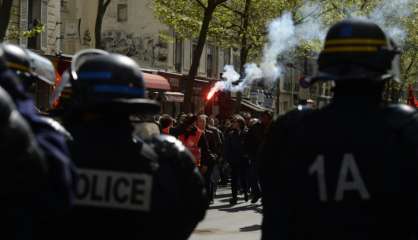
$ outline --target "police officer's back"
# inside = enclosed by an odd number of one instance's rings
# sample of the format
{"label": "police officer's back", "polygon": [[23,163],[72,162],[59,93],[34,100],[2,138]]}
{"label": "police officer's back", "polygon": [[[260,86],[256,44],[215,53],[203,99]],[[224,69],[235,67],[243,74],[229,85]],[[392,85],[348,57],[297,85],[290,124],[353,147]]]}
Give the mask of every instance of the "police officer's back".
{"label": "police officer's back", "polygon": [[66,124],[74,139],[71,145],[71,150],[79,175],[76,197],[76,207],[70,219],[73,229],[67,238],[114,239],[162,239],[162,236],[169,236],[173,239],[187,239],[197,224],[204,216],[207,206],[207,202],[202,179],[189,153],[180,142],[169,136],[159,136],[146,142],[132,137],[133,128],[128,116],[133,113],[152,114],[158,113],[160,107],[156,102],[145,99],[145,88],[142,73],[134,61],[125,56],[108,54],[73,59],[80,62],[79,67],[72,69],[73,105],[73,112],[66,120]]}
{"label": "police officer's back", "polygon": [[[46,72],[40,71],[36,73],[35,65],[49,67],[50,78],[55,79],[55,74],[53,66],[48,60],[19,46],[1,43],[0,48],[0,59],[5,62],[5,69],[0,69],[0,85],[10,96],[9,100],[0,104],[6,121],[1,121],[2,142],[0,151],[3,159],[7,159],[14,168],[3,165],[5,172],[1,181],[6,187],[1,187],[3,194],[6,193],[6,197],[1,196],[2,202],[1,206],[7,208],[7,216],[11,213],[15,214],[16,227],[2,226],[3,233],[10,231],[16,231],[19,235],[6,239],[36,239],[40,234],[44,240],[51,236],[49,222],[56,221],[57,217],[68,209],[72,202],[72,167],[63,135],[53,127],[43,118],[39,115],[33,101],[30,97],[27,90],[31,83],[46,77]],[[38,187],[30,194],[15,194],[25,190],[25,183]],[[32,162],[38,158],[42,160],[43,175],[36,174],[40,169]],[[15,223],[11,216],[7,223]],[[8,193],[8,189],[12,189],[15,193]],[[49,229],[45,232],[45,224]],[[29,149],[32,153],[28,154]]]}
{"label": "police officer's back", "polygon": [[417,205],[418,150],[418,114],[406,105],[385,105],[381,99],[386,77],[397,51],[377,25],[364,21],[347,20],[336,24],[329,31],[325,42],[325,46],[319,57],[319,80],[334,80],[336,85],[334,98],[332,103],[320,110],[298,110],[287,114],[274,122],[261,156],[262,165],[261,176],[263,192],[263,239],[409,239],[416,234],[417,213],[415,209]]}
{"label": "police officer's back", "polygon": [[1,236],[5,239],[31,239],[32,233],[34,212],[37,208],[34,203],[42,194],[43,185],[46,183],[49,165],[44,157],[43,153],[37,142],[29,125],[19,112],[11,96],[3,87],[8,85],[11,82],[17,81],[16,76],[6,66],[2,48],[0,45],[0,87],[0,119],[0,151],[2,163],[2,173],[0,176],[0,208],[1,214],[0,219],[1,227]]}

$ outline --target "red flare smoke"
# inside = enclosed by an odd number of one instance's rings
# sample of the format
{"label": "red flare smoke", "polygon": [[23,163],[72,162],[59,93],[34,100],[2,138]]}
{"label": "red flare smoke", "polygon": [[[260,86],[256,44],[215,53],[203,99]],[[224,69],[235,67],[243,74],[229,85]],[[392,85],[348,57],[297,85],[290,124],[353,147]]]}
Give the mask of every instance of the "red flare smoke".
{"label": "red flare smoke", "polygon": [[417,107],[418,109],[418,99],[417,101],[416,97],[414,93],[414,90],[412,85],[409,85],[408,92],[408,104],[414,107]]}
{"label": "red flare smoke", "polygon": [[209,92],[206,99],[209,101],[214,95],[216,92],[216,88],[212,88]]}

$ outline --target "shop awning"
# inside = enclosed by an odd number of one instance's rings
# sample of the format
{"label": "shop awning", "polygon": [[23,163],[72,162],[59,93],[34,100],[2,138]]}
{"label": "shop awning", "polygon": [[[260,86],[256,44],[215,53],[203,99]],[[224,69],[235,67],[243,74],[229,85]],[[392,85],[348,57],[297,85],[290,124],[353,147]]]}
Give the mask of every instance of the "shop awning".
{"label": "shop awning", "polygon": [[170,90],[170,86],[168,80],[164,77],[160,75],[153,74],[147,73],[143,73],[145,82],[145,85],[147,89],[169,90]]}
{"label": "shop awning", "polygon": [[166,92],[164,93],[165,101],[168,102],[183,102],[184,100],[184,94],[180,92]]}

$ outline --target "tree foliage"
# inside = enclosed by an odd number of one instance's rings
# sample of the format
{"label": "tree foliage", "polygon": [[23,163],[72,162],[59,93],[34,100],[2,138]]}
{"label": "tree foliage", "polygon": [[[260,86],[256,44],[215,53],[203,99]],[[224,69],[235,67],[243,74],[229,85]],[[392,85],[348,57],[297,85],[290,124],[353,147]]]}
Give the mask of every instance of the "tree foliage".
{"label": "tree foliage", "polygon": [[[407,6],[411,9],[411,14],[407,16],[397,16],[397,13],[390,13],[385,16],[385,21],[387,26],[380,26],[384,28],[395,25],[400,27],[406,34],[404,41],[399,44],[402,51],[401,60],[401,84],[392,83],[388,83],[385,94],[389,100],[396,101],[403,96],[410,84],[416,84],[418,75],[418,28],[416,27],[418,23],[418,3],[411,1],[411,5]],[[369,16],[374,10],[381,11],[386,11],[383,8],[383,4],[388,1],[380,0],[330,0],[328,1],[322,1],[322,11],[326,13],[321,17],[325,24],[329,26],[338,21],[351,16]]]}
{"label": "tree foliage", "polygon": [[22,38],[31,38],[35,37],[45,31],[45,25],[41,23],[38,24],[30,29],[24,31],[20,31],[18,27],[14,26],[9,26],[8,30],[8,34],[6,35],[5,40],[18,40]]}
{"label": "tree foliage", "polygon": [[242,38],[246,39],[247,46],[243,46],[249,48],[248,56],[253,59],[259,57],[266,40],[267,24],[287,10],[291,10],[300,1],[272,0],[251,0],[251,4],[246,12],[249,0],[231,0],[223,5],[215,14],[212,23],[209,34],[210,39],[220,45],[225,47],[242,48]]}
{"label": "tree foliage", "polygon": [[181,0],[177,1],[161,0],[155,0],[154,4],[155,8],[155,14],[159,17],[161,21],[174,29],[179,36],[190,38],[197,38],[197,44],[193,52],[192,63],[187,76],[185,80],[186,82],[185,101],[184,110],[189,113],[192,109],[192,103],[193,85],[195,77],[196,77],[201,57],[214,14],[218,10],[220,5],[228,1],[229,0]]}
{"label": "tree foliage", "polygon": [[[267,24],[277,17],[288,11],[292,13],[295,24],[300,24],[308,18],[318,19],[326,27],[348,17],[367,16],[377,9],[382,12],[386,11],[383,7],[389,0],[227,0],[215,9],[208,30],[208,40],[222,47],[240,49],[247,57],[241,58],[241,65],[249,60],[254,61],[261,56],[263,47],[266,42]],[[155,12],[162,22],[172,27],[178,36],[191,39],[198,37],[201,29],[205,8],[210,0],[155,0]],[[408,85],[417,81],[418,73],[418,27],[418,3],[411,2],[412,15],[398,17],[395,11],[393,15],[389,12],[385,20],[388,25],[397,25],[407,33],[404,41],[401,45],[403,53],[401,59],[401,76],[403,83],[398,86],[391,84],[389,88],[392,93],[398,90],[404,90]],[[323,45],[320,41],[302,42],[295,52],[295,57],[312,56],[312,52],[319,52]],[[316,10],[307,15],[300,10],[307,3],[317,6]],[[248,49],[247,54],[242,50]],[[245,9],[249,6],[249,12]]]}

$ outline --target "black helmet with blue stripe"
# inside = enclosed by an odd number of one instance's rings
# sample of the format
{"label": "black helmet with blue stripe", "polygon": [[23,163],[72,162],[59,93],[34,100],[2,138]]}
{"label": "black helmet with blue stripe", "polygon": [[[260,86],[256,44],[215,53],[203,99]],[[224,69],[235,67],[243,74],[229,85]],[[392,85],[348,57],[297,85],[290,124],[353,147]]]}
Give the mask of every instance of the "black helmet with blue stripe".
{"label": "black helmet with blue stripe", "polygon": [[72,96],[74,106],[80,108],[99,109],[100,111],[138,113],[147,113],[151,114],[158,113],[160,109],[160,105],[155,101],[146,98],[146,91],[145,84],[142,72],[136,62],[129,57],[117,54],[93,54],[89,56],[83,57],[82,61],[72,62],[77,65],[76,68],[71,70],[71,82],[73,92]]}

